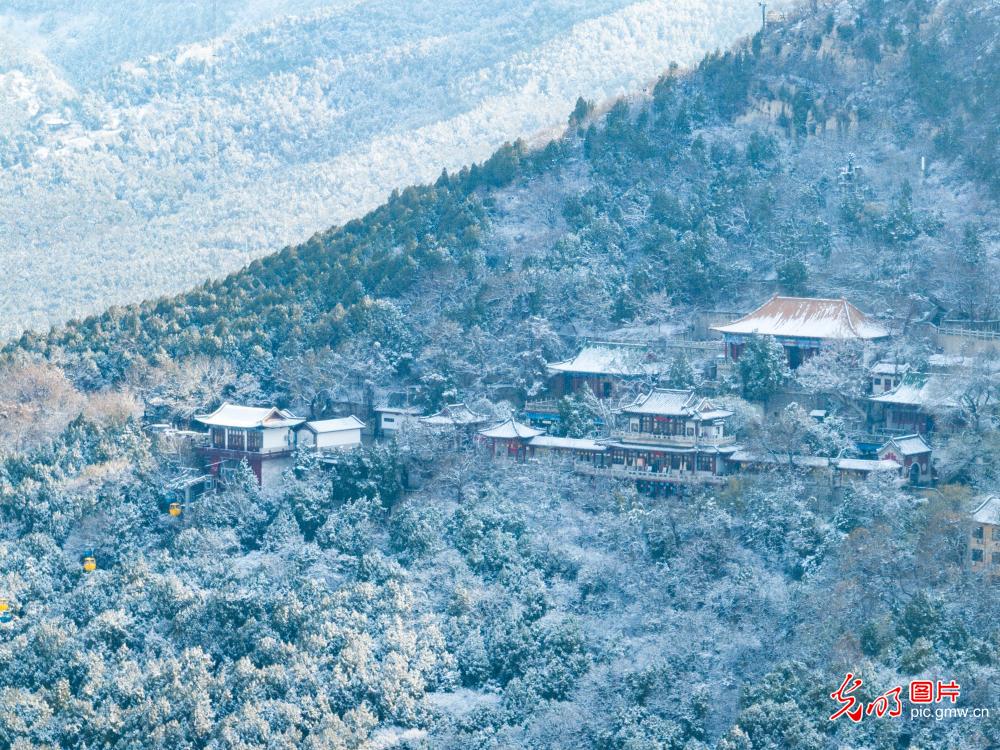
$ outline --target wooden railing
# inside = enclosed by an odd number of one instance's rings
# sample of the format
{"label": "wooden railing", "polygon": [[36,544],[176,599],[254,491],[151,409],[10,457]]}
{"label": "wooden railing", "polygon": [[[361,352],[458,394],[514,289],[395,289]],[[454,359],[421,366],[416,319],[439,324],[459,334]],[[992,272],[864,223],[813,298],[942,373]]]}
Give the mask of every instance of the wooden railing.
{"label": "wooden railing", "polygon": [[720,437],[691,436],[683,435],[669,435],[643,432],[621,431],[611,431],[611,437],[617,440],[632,442],[638,442],[662,445],[677,445],[689,447],[700,445],[715,447],[729,445],[735,443],[735,435],[724,435]]}
{"label": "wooden railing", "polygon": [[948,335],[985,340],[1000,340],[1000,332],[991,330],[980,330],[967,328],[953,327],[939,327],[937,331],[938,335]]}
{"label": "wooden railing", "polygon": [[728,481],[728,477],[713,474],[709,472],[681,472],[673,470],[656,472],[651,470],[632,467],[618,466],[596,466],[589,464],[578,464],[573,468],[577,473],[592,476],[601,476],[651,482],[686,484],[723,484]]}

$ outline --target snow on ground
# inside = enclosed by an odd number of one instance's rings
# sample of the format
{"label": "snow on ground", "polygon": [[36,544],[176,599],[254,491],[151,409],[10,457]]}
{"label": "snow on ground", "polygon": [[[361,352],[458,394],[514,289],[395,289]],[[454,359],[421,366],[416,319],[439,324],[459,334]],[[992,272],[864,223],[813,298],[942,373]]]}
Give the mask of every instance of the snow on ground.
{"label": "snow on ground", "polygon": [[375,207],[396,187],[433,180],[441,172],[484,158],[507,139],[559,132],[578,95],[597,100],[642,89],[673,61],[685,65],[753,30],[760,20],[755,0],[690,0],[686,2],[610,0],[519,0],[471,5],[462,0],[415,4],[384,1],[261,0],[248,5],[219,0],[214,12],[190,17],[163,0],[127,4],[52,1],[0,14],[0,89],[7,94],[0,116],[6,137],[0,140],[0,256],[0,337],[121,303],[187,288]]}

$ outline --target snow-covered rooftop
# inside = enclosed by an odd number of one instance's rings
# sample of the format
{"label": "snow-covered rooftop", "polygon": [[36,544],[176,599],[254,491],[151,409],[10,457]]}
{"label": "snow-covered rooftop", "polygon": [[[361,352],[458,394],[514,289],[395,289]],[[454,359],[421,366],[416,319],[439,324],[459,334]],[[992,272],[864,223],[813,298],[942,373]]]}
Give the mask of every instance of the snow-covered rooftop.
{"label": "snow-covered rooftop", "polygon": [[664,367],[657,361],[647,347],[633,344],[594,342],[584,346],[577,355],[568,360],[547,364],[550,373],[568,373],[640,377],[657,375]]}
{"label": "snow-covered rooftop", "polygon": [[[871,472],[895,472],[900,470],[901,466],[898,462],[891,460],[877,460],[850,458],[832,458],[810,455],[793,455],[792,464],[799,467],[808,468],[822,468],[833,467],[840,470],[866,473]],[[731,460],[741,463],[752,463],[774,465],[789,465],[789,457],[785,454],[763,455],[741,450],[731,455]]]}
{"label": "snow-covered rooftop", "polygon": [[865,472],[881,472],[885,471],[890,472],[899,470],[901,466],[898,462],[891,460],[878,460],[847,458],[843,458],[836,461],[836,467],[843,470]]}
{"label": "snow-covered rooftop", "polygon": [[579,438],[559,437],[543,434],[535,437],[530,440],[530,444],[535,447],[569,450],[592,451],[598,452],[607,450],[607,446],[596,442],[595,440],[587,438]]}
{"label": "snow-covered rooftop", "polygon": [[879,339],[889,336],[889,330],[872,321],[856,307],[844,299],[823,299],[774,296],[755,311],[729,324],[711,327],[715,331],[734,334],[756,334],[783,337],[835,340],[868,339]]}
{"label": "snow-covered rooftop", "polygon": [[610,448],[619,448],[636,451],[642,450],[654,453],[687,454],[699,454],[704,455],[712,454],[736,457],[734,456],[742,450],[739,446],[719,446],[707,444],[685,446],[669,445],[662,443],[646,443],[635,441],[630,438],[621,440],[602,440],[600,443]]}
{"label": "snow-covered rooftop", "polygon": [[422,423],[434,426],[454,426],[475,424],[486,420],[485,416],[474,412],[463,403],[445,405],[441,410],[434,414],[424,417],[418,420]]}
{"label": "snow-covered rooftop", "polygon": [[886,361],[880,361],[871,367],[872,375],[893,375],[902,374],[908,372],[910,368],[910,364]]}
{"label": "snow-covered rooftop", "polygon": [[724,419],[732,416],[732,412],[727,410],[712,407],[707,401],[701,405],[701,410],[692,415],[695,420],[702,421],[708,421],[718,419]]}
{"label": "snow-covered rooftop", "polygon": [[906,456],[916,455],[931,452],[931,448],[920,434],[916,434],[909,435],[891,438],[888,442],[879,449],[881,451],[892,446],[896,448],[901,455]]}
{"label": "snow-covered rooftop", "polygon": [[[730,456],[730,460],[740,463],[753,463],[777,465],[789,465],[789,456],[782,454],[761,454],[739,449]],[[802,455],[793,455],[791,459],[792,464],[796,466],[814,468],[824,468],[829,466],[830,459],[822,456]]]}
{"label": "snow-covered rooftop", "polygon": [[989,496],[978,505],[972,516],[974,522],[985,524],[1000,525],[1000,496]]}
{"label": "snow-covered rooftop", "polygon": [[353,414],[347,417],[305,422],[303,427],[315,433],[320,434],[365,428],[365,424]]}
{"label": "snow-covered rooftop", "polygon": [[486,429],[478,431],[478,435],[486,438],[505,439],[530,439],[535,437],[544,433],[544,430],[539,430],[515,421],[512,417],[505,421]]}
{"label": "snow-covered rooftop", "polygon": [[909,372],[904,375],[900,383],[891,391],[871,397],[871,401],[904,406],[917,406],[921,407],[940,406],[953,406],[958,405],[950,394],[948,384],[945,378],[931,374]]}
{"label": "snow-covered rooftop", "polygon": [[707,399],[698,396],[691,390],[656,388],[650,392],[640,396],[631,404],[622,408],[622,414],[649,414],[661,416],[670,416],[685,417],[701,420],[719,419],[731,416],[731,412],[715,408]]}
{"label": "snow-covered rooftop", "polygon": [[401,414],[415,416],[421,415],[422,409],[415,406],[396,406],[382,405],[374,408],[374,411],[379,413],[396,414]]}
{"label": "snow-covered rooftop", "polygon": [[218,409],[210,414],[196,415],[195,419],[205,425],[238,428],[252,428],[261,427],[270,428],[289,427],[301,424],[304,420],[285,410],[281,410],[276,407],[254,407],[231,404],[227,402],[222,404]]}

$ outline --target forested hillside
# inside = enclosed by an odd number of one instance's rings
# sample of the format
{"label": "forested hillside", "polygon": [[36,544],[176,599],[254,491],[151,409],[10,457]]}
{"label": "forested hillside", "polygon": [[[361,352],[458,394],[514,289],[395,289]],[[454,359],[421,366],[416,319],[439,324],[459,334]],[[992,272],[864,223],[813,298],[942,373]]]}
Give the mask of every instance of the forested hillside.
{"label": "forested hillside", "polygon": [[[227,400],[287,406],[304,413],[352,388],[411,388],[424,408],[460,399],[500,417],[512,408],[492,397],[499,386],[516,401],[541,392],[547,362],[568,354],[567,329],[605,332],[682,322],[704,309],[746,310],[774,291],[850,297],[866,310],[906,324],[936,304],[966,318],[997,318],[997,7],[969,0],[862,0],[830,6],[816,2],[689,71],[669,70],[646,95],[602,105],[579,101],[563,137],[536,151],[513,143],[480,164],[400,192],[368,215],[181,295],[124,307],[10,342],[0,368],[0,594],[12,601],[12,620],[0,629],[0,748],[553,748],[603,750],[742,750],[933,747],[982,750],[1000,745],[1000,709],[989,718],[828,720],[838,706],[830,697],[849,671],[864,679],[864,701],[918,677],[960,682],[964,706],[1000,706],[1000,596],[964,565],[967,507],[974,493],[996,492],[996,424],[982,430],[994,448],[956,484],[915,492],[878,479],[833,488],[781,469],[656,499],[628,484],[577,476],[556,464],[502,464],[422,429],[343,455],[323,468],[304,454],[277,491],[261,491],[250,473],[168,517],[185,456],[138,426],[144,403],[155,397],[179,422]],[[93,551],[98,570],[79,569],[84,551]],[[407,492],[402,478],[423,480]]]}
{"label": "forested hillside", "polygon": [[552,132],[580,93],[601,99],[644,86],[672,59],[689,66],[716,46],[729,44],[755,27],[758,9],[755,0],[537,0],[476,4],[455,0],[403,5],[393,0],[204,0],[14,0],[0,4],[0,227],[3,237],[0,270],[6,281],[0,297],[0,340],[122,303],[185,290],[209,278],[217,279],[286,244],[299,243],[316,231],[361,215],[384,201],[391,189],[435,178],[438,171],[485,158],[508,138]]}
{"label": "forested hillside", "polygon": [[[473,357],[475,336],[493,336],[512,356],[523,349],[527,329],[508,322],[536,315],[550,327],[581,320],[599,330],[696,306],[737,308],[760,298],[774,278],[786,292],[863,295],[872,310],[906,318],[915,299],[933,299],[962,315],[996,317],[995,220],[997,133],[995,42],[997,17],[990,7],[961,3],[869,4],[857,11],[819,11],[770,28],[737,50],[707,57],[692,74],[668,74],[657,83],[651,101],[620,101],[600,118],[580,101],[567,136],[536,152],[508,145],[483,164],[401,192],[371,214],[183,295],[124,307],[42,334],[27,334],[6,349],[42,352],[88,389],[121,381],[136,363],[199,355],[227,357],[281,399],[275,363],[318,348],[365,350],[364,341],[377,342],[396,375],[415,377],[436,366],[426,358],[450,325],[463,332],[451,353]],[[846,183],[839,173],[851,163],[859,169]]]}

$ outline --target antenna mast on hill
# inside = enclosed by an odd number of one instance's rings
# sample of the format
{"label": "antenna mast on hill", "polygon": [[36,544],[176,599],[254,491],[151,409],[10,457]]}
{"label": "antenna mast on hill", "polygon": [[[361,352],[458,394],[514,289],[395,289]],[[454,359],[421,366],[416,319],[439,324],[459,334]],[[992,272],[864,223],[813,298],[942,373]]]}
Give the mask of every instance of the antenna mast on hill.
{"label": "antenna mast on hill", "polygon": [[766,2],[761,1],[758,3],[761,9],[761,24],[762,22],[761,28],[762,30],[766,29],[766,6],[767,8]]}

